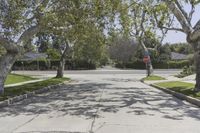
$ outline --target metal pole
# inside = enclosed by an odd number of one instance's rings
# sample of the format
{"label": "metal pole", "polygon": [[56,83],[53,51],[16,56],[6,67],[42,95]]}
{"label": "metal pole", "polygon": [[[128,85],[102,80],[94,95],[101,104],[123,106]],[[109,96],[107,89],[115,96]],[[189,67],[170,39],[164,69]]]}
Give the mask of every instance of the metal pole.
{"label": "metal pole", "polygon": [[39,62],[37,58],[37,69],[39,72]]}
{"label": "metal pole", "polygon": [[147,63],[145,63],[146,65],[146,77],[148,77],[148,67]]}

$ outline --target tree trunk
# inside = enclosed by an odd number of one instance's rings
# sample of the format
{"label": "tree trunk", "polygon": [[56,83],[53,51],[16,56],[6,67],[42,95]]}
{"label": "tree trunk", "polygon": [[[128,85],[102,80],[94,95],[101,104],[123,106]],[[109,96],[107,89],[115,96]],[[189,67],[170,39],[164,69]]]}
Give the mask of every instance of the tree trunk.
{"label": "tree trunk", "polygon": [[196,76],[196,83],[194,91],[199,92],[200,92],[200,41],[199,41],[195,43],[196,44],[192,46],[194,46],[194,52],[195,50],[194,57],[195,66]]}
{"label": "tree trunk", "polygon": [[4,92],[4,84],[7,77],[7,76],[11,70],[11,69],[13,65],[16,60],[16,55],[11,53],[8,53],[6,54],[1,57],[0,58],[0,94],[3,94]]}
{"label": "tree trunk", "polygon": [[67,43],[63,53],[62,53],[59,64],[57,71],[57,75],[56,78],[63,78],[64,74],[65,64],[65,60],[66,56],[69,52],[70,51],[69,44]]}
{"label": "tree trunk", "polygon": [[65,64],[65,60],[63,56],[62,56],[60,61],[59,64],[57,71],[57,74],[56,78],[63,78],[64,74]]}

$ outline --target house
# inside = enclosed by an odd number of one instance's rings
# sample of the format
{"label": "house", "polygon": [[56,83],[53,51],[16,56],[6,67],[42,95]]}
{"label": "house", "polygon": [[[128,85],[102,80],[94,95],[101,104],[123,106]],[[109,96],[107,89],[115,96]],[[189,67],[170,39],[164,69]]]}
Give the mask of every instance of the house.
{"label": "house", "polygon": [[31,61],[39,59],[43,59],[48,57],[47,54],[43,53],[29,52],[27,53],[25,53],[23,57],[20,59],[18,60],[23,61]]}
{"label": "house", "polygon": [[171,60],[187,60],[188,59],[188,55],[178,53],[174,52],[171,52]]}

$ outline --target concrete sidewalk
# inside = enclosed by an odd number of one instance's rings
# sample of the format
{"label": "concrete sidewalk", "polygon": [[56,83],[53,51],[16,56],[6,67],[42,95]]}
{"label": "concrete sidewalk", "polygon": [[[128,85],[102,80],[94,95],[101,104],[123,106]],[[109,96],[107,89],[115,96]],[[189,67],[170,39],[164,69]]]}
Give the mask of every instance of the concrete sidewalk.
{"label": "concrete sidewalk", "polygon": [[45,79],[40,79],[36,80],[32,80],[24,82],[17,83],[13,84],[5,85],[5,87],[11,87],[24,85],[30,83],[36,83],[37,82],[47,80]]}
{"label": "concrete sidewalk", "polygon": [[124,74],[100,75],[91,74],[81,75],[75,74],[77,75],[68,75],[74,82],[67,84],[62,88],[43,94],[41,94],[5,108],[0,108],[0,133],[77,133],[200,133],[200,110],[199,108],[184,101],[175,98],[161,91],[144,84],[139,81],[142,77],[141,75]]}
{"label": "concrete sidewalk", "polygon": [[[196,75],[192,75],[182,78],[178,78],[174,76],[170,75],[172,76],[163,76],[163,77],[167,79],[165,80],[161,80],[149,81],[145,81],[145,83],[151,85],[149,84],[153,84],[163,82],[177,81],[188,82],[186,83],[191,83],[195,84],[196,83],[195,78]],[[161,76],[163,75],[159,75]]]}

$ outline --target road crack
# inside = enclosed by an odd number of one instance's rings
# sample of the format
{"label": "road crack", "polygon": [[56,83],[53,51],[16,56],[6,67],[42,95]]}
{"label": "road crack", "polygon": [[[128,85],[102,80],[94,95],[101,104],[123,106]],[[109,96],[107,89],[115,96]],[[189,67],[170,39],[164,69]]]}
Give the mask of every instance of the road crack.
{"label": "road crack", "polygon": [[93,130],[94,126],[95,122],[97,117],[100,110],[100,106],[99,105],[101,104],[103,93],[104,95],[105,88],[101,88],[100,90],[102,90],[100,96],[99,97],[99,101],[98,99],[97,105],[98,105],[95,113],[94,114],[94,115],[91,126],[89,133],[94,133],[94,130],[93,132],[94,129]]}

